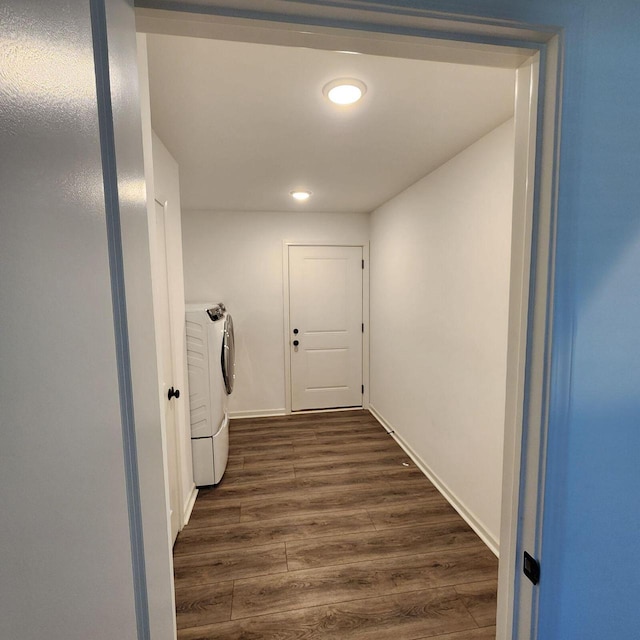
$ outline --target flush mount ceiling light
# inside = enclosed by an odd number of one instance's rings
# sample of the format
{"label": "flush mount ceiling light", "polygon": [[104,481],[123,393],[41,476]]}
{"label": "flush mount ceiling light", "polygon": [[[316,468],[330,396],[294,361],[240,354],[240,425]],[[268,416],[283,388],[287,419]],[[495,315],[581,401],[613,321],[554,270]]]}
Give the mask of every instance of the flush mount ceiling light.
{"label": "flush mount ceiling light", "polygon": [[311,195],[311,192],[307,190],[295,190],[290,192],[290,194],[296,201],[300,201],[300,202],[308,200]]}
{"label": "flush mount ceiling light", "polygon": [[367,88],[365,84],[359,80],[351,78],[342,78],[331,81],[323,87],[323,94],[332,102],[339,105],[349,105],[354,103],[361,99],[366,92]]}

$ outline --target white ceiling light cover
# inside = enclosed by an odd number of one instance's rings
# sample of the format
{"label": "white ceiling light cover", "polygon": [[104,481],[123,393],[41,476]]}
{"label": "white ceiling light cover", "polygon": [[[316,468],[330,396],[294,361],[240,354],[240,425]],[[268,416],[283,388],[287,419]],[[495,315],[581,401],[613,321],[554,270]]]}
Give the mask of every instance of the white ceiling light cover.
{"label": "white ceiling light cover", "polygon": [[311,192],[307,190],[294,190],[289,193],[296,201],[303,202],[309,199],[311,195]]}
{"label": "white ceiling light cover", "polygon": [[323,93],[332,103],[340,105],[348,105],[353,104],[360,100],[366,92],[367,88],[365,84],[359,80],[351,78],[342,78],[331,81],[323,87]]}

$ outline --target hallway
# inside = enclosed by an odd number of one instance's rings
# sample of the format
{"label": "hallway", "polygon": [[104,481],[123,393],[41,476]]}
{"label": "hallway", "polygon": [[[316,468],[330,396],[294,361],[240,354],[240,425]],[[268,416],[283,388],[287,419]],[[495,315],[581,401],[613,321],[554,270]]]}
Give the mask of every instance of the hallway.
{"label": "hallway", "polygon": [[180,533],[174,549],[178,630],[179,640],[335,639],[402,640],[437,638],[441,640],[494,640],[497,579],[497,559],[366,410],[232,421],[229,465],[220,486],[200,491],[189,525]]}

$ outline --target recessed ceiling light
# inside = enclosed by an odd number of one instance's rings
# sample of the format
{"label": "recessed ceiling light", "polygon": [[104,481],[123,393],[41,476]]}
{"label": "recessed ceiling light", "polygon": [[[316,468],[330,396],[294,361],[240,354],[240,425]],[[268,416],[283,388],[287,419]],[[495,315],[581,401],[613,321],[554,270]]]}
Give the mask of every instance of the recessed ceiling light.
{"label": "recessed ceiling light", "polygon": [[323,94],[332,102],[339,105],[349,105],[358,101],[366,93],[367,87],[362,81],[350,78],[342,78],[331,81],[323,87]]}
{"label": "recessed ceiling light", "polygon": [[301,202],[304,201],[308,200],[311,194],[311,192],[306,190],[295,190],[290,192],[290,195],[296,200]]}

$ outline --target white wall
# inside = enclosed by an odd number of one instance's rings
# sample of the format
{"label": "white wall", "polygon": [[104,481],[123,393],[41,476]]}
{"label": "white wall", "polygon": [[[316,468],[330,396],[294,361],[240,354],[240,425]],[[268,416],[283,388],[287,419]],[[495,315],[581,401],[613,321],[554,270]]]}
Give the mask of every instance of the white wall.
{"label": "white wall", "polygon": [[233,317],[236,336],[236,382],[229,407],[231,413],[237,415],[265,412],[284,412],[285,404],[284,369],[283,284],[282,277],[283,241],[327,243],[336,242],[362,244],[368,241],[368,214],[279,213],[183,211],[183,252],[185,272],[185,293],[187,302],[223,301]]}
{"label": "white wall", "polygon": [[371,405],[418,457],[430,474],[491,546],[497,549],[499,540],[504,419],[513,168],[513,123],[511,119],[374,212],[371,218]]}

